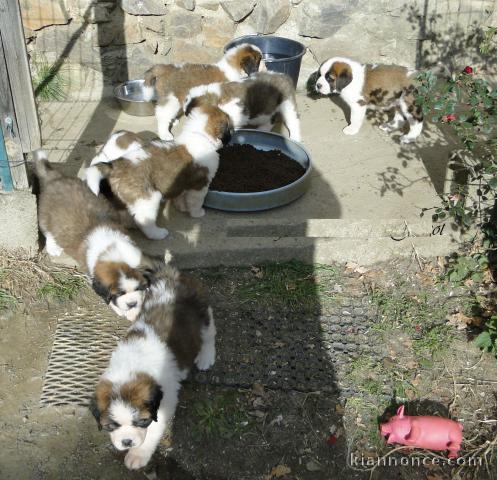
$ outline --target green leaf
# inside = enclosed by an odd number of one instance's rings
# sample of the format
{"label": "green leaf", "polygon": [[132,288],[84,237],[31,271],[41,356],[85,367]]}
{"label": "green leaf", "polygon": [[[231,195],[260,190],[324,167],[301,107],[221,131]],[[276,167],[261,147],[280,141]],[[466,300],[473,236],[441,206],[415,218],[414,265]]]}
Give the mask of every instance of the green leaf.
{"label": "green leaf", "polygon": [[478,348],[487,350],[491,348],[492,348],[493,342],[489,332],[485,331],[484,331],[475,339],[475,343]]}

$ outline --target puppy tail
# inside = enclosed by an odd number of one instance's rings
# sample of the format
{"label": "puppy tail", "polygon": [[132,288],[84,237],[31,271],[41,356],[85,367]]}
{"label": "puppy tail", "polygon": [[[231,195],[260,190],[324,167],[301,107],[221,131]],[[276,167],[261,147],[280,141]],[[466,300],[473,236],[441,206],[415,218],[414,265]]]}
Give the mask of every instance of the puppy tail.
{"label": "puppy tail", "polygon": [[55,171],[49,163],[48,158],[46,151],[41,149],[34,151],[33,155],[34,163],[34,167],[35,173],[41,183],[45,183],[54,179],[60,178],[61,174]]}
{"label": "puppy tail", "polygon": [[93,193],[98,196],[100,189],[100,184],[101,180],[108,177],[112,168],[109,164],[101,163],[90,167],[86,169],[85,176],[85,180],[88,186]]}

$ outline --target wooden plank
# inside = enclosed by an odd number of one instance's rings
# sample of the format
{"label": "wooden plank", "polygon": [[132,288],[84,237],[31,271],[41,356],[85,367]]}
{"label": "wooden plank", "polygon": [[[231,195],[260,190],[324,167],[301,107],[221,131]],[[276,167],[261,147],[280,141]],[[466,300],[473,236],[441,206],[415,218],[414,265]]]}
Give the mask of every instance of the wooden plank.
{"label": "wooden plank", "polygon": [[40,130],[34,97],[29,66],[26,49],[21,17],[19,4],[18,0],[0,0],[0,33],[4,46],[4,52],[10,86],[14,86],[11,90],[20,138],[23,153],[30,152],[41,147],[41,139]]}
{"label": "wooden plank", "polygon": [[24,189],[29,187],[26,169],[25,158],[22,147],[12,99],[11,90],[5,60],[2,38],[0,33],[0,129],[3,135],[5,146],[6,154],[9,164],[10,175],[15,189]]}

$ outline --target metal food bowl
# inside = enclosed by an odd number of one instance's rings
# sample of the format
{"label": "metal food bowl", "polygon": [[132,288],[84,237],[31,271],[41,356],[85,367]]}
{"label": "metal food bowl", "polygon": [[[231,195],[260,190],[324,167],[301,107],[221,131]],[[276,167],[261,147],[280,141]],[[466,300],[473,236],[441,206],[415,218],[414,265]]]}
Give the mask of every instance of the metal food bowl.
{"label": "metal food bowl", "polygon": [[260,192],[240,193],[209,190],[204,201],[204,206],[215,209],[236,212],[247,212],[267,210],[288,204],[296,200],[306,192],[310,185],[312,165],[310,155],[302,145],[278,134],[249,129],[240,129],[235,132],[229,144],[248,144],[260,150],[279,150],[303,166],[306,171],[301,177],[292,183],[276,189]]}
{"label": "metal food bowl", "polygon": [[297,85],[302,59],[303,56],[306,52],[306,47],[301,43],[291,39],[272,35],[263,35],[253,34],[239,37],[229,42],[224,48],[225,53],[229,49],[243,43],[248,43],[259,47],[263,54],[264,61],[268,70],[286,74],[292,78],[295,86]]}
{"label": "metal food bowl", "polygon": [[144,81],[142,78],[137,80],[131,80],[117,86],[114,90],[114,95],[121,107],[122,111],[130,115],[137,116],[153,116],[155,111],[155,106],[153,102],[144,100],[144,92],[143,94]]}

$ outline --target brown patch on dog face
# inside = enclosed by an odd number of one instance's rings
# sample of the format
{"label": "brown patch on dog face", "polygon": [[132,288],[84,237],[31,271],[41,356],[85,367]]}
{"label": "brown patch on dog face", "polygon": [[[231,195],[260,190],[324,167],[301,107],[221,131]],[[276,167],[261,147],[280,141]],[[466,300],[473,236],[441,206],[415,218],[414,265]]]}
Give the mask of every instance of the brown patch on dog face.
{"label": "brown patch on dog face", "polygon": [[250,45],[246,45],[237,49],[233,52],[227,51],[227,60],[230,65],[241,73],[244,72],[248,76],[259,71],[260,63],[262,60],[262,53]]}
{"label": "brown patch on dog face", "polygon": [[122,400],[135,408],[139,413],[139,419],[145,419],[150,418],[157,422],[157,411],[163,396],[162,390],[155,380],[147,373],[139,372],[134,379],[126,383],[120,387],[119,395]]}
{"label": "brown patch on dog face", "polygon": [[147,288],[149,284],[148,280],[140,270],[130,267],[127,263],[121,262],[99,261],[95,266],[92,285],[95,292],[103,298],[108,303],[115,302],[119,296],[130,292],[122,289],[121,283],[121,279],[131,279],[136,280],[136,288],[130,291],[143,290]]}
{"label": "brown patch on dog face", "polygon": [[325,75],[325,80],[329,83],[331,92],[335,91],[340,92],[348,85],[352,82],[353,78],[352,71],[350,65],[344,62],[334,62],[331,66],[329,70]]}

